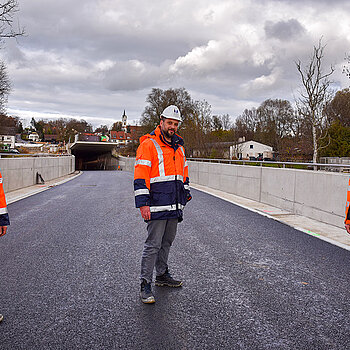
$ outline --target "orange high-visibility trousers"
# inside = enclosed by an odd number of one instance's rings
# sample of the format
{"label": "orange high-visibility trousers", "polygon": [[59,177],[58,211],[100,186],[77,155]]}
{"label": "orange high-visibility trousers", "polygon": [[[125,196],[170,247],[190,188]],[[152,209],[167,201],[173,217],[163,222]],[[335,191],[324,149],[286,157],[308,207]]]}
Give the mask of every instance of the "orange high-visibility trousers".
{"label": "orange high-visibility trousers", "polygon": [[350,178],[349,181],[347,195],[346,207],[345,216],[345,224],[350,224],[350,214],[349,210],[350,198]]}
{"label": "orange high-visibility trousers", "polygon": [[7,209],[5,194],[3,188],[3,181],[2,176],[0,171],[0,215],[2,214],[6,214],[8,212]]}
{"label": "orange high-visibility trousers", "polygon": [[3,181],[2,176],[0,171],[0,226],[7,226],[10,224],[9,219],[7,207],[6,202],[5,194],[3,188]]}

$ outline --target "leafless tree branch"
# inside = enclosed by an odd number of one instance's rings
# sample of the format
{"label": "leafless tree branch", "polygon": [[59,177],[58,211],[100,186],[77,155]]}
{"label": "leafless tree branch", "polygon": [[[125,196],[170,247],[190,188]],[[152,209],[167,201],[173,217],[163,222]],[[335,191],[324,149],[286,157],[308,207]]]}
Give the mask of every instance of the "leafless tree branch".
{"label": "leafless tree branch", "polygon": [[300,114],[310,120],[312,127],[313,149],[313,162],[317,162],[318,150],[320,149],[318,145],[326,122],[326,117],[323,111],[330,101],[332,96],[330,89],[331,82],[329,79],[335,69],[332,65],[327,72],[323,72],[322,64],[324,57],[324,52],[325,46],[322,45],[322,38],[318,41],[318,45],[313,47],[313,52],[308,63],[304,67],[299,59],[296,63],[296,67],[300,75],[302,85],[302,89],[300,92],[300,96],[297,100],[297,106]]}
{"label": "leafless tree branch", "polygon": [[[21,28],[17,22],[17,28],[15,28],[14,21],[15,14],[19,11],[19,6],[17,0],[5,0],[0,3],[0,48],[5,39],[10,38],[16,38],[25,34],[24,28]],[[4,113],[8,95],[10,93],[11,87],[10,80],[7,74],[6,67],[4,63],[0,61],[0,112]]]}
{"label": "leafless tree branch", "polygon": [[24,36],[25,32],[24,28],[21,28],[18,24],[15,29],[14,22],[14,16],[19,10],[18,0],[6,0],[4,3],[0,4],[0,39],[10,38],[14,38],[20,36]]}

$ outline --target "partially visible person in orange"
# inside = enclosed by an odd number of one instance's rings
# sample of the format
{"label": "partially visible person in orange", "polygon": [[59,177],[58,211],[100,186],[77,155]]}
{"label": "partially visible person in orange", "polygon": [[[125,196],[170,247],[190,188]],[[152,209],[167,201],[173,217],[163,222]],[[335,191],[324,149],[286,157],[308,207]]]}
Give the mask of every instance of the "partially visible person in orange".
{"label": "partially visible person in orange", "polygon": [[349,180],[349,185],[347,193],[346,211],[345,216],[345,226],[346,230],[350,235],[350,213],[349,209],[350,201],[350,178]]}
{"label": "partially visible person in orange", "polygon": [[[7,226],[10,224],[9,217],[7,209],[5,194],[3,188],[3,181],[2,176],[0,171],[0,237],[5,235],[7,231]],[[0,322],[3,320],[3,316],[4,315],[0,314]]]}

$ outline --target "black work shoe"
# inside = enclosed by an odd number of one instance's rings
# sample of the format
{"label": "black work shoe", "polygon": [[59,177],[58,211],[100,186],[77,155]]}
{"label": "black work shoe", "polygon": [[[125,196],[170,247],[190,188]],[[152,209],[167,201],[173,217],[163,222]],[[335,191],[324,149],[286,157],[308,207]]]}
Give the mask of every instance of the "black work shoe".
{"label": "black work shoe", "polygon": [[4,315],[0,314],[0,323],[2,321],[4,317],[2,316]]}
{"label": "black work shoe", "polygon": [[146,283],[148,282],[144,279],[143,278],[141,285],[141,287],[140,296],[143,303],[150,304],[155,302],[155,299],[152,292],[151,283]]}
{"label": "black work shoe", "polygon": [[182,281],[179,281],[172,278],[171,275],[167,269],[166,272],[162,275],[156,277],[155,284],[157,286],[179,287],[181,287],[183,283]]}

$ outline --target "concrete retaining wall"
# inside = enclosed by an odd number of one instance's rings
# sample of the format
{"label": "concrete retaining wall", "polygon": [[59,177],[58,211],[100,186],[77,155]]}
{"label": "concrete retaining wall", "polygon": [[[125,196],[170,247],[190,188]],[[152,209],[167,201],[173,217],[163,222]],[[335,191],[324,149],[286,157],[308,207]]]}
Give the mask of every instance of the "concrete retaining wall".
{"label": "concrete retaining wall", "polygon": [[264,203],[286,210],[292,213],[312,218],[339,227],[343,227],[347,191],[349,175],[328,172],[275,168],[209,163],[191,161],[189,164],[190,182],[230,193]]}
{"label": "concrete retaining wall", "polygon": [[131,157],[125,157],[119,156],[118,160],[118,164],[121,168],[121,170],[132,172],[134,171],[135,158]]}
{"label": "concrete retaining wall", "polygon": [[75,171],[75,156],[63,156],[61,157],[27,157],[5,158],[0,158],[0,167],[3,179],[4,189],[7,192],[22,188],[36,184],[36,172],[40,173],[44,180],[47,181],[69,174]]}
{"label": "concrete retaining wall", "polygon": [[[236,165],[189,161],[189,169],[190,183],[201,185],[264,203],[286,210],[292,213],[307,217],[340,227],[343,227],[347,191],[348,187],[349,175],[329,172],[291,169]],[[133,172],[135,158],[120,157],[120,164],[122,164],[122,170]]]}

